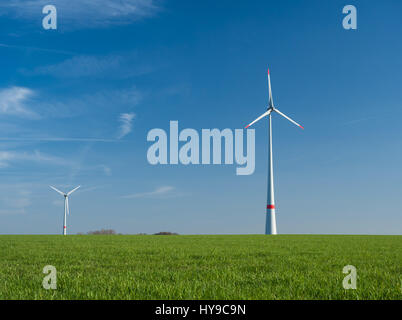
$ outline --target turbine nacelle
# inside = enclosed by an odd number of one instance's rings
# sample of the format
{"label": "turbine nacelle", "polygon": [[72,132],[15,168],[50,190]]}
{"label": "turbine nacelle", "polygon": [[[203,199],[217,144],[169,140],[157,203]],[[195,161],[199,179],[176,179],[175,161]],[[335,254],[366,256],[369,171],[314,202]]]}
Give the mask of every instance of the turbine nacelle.
{"label": "turbine nacelle", "polygon": [[270,115],[272,112],[276,112],[277,113],[294,124],[298,126],[303,129],[305,128],[299,124],[289,117],[283,113],[279,111],[280,110],[274,107],[271,86],[269,68],[268,71],[268,84],[269,98],[269,102],[268,106],[267,111],[255,120],[249,124],[245,127],[246,129],[263,118]]}

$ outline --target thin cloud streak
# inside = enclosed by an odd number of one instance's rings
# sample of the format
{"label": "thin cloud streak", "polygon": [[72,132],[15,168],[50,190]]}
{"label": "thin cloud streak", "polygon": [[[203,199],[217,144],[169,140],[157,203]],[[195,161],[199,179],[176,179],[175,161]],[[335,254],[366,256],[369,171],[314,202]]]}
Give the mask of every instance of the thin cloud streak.
{"label": "thin cloud streak", "polygon": [[0,141],[8,141],[27,142],[31,142],[29,141],[38,142],[120,142],[120,140],[116,139],[93,138],[57,138],[59,137],[53,138],[42,137],[36,138],[18,138],[0,137]]}
{"label": "thin cloud streak", "polygon": [[369,120],[372,120],[376,118],[374,116],[370,116],[370,117],[361,118],[359,119],[351,120],[347,122],[342,123],[342,126],[346,126],[355,124]]}
{"label": "thin cloud streak", "polygon": [[162,197],[170,195],[172,195],[172,191],[176,190],[175,189],[174,187],[170,186],[163,186],[153,190],[155,191],[141,193],[137,193],[129,195],[123,196],[121,198],[129,199],[134,198],[153,198]]}
{"label": "thin cloud streak", "polygon": [[[88,28],[103,28],[116,25],[125,25],[130,24],[140,19],[153,16],[159,9],[154,0],[122,0],[118,1],[112,0],[57,0],[54,4],[59,12],[63,12],[63,23],[59,23],[58,28],[62,28],[68,30],[72,30]],[[8,14],[20,19],[31,21],[36,21],[44,6],[49,4],[49,0],[9,0],[5,3],[0,4],[0,11],[3,15]]]}
{"label": "thin cloud streak", "polygon": [[7,44],[3,43],[0,43],[0,47],[7,48],[23,50],[30,51],[37,51],[50,53],[54,53],[66,55],[76,55],[76,53],[68,51],[59,50],[43,48],[26,46],[12,45]]}
{"label": "thin cloud streak", "polygon": [[111,106],[110,101],[114,101],[113,106],[119,106],[127,108],[137,105],[142,100],[142,93],[135,87],[105,91],[82,95],[78,97],[68,97],[64,99],[46,94],[29,88],[13,86],[15,87],[0,88],[0,115],[16,116],[27,118],[34,120],[50,118],[66,118],[75,117],[89,112],[88,106],[101,110],[108,110]]}
{"label": "thin cloud streak", "polygon": [[0,151],[0,168],[4,168],[9,166],[11,162],[24,162],[28,161],[29,162],[44,163],[56,165],[66,166],[70,166],[74,163],[63,158],[53,156],[36,151],[32,153],[26,152],[4,151]]}
{"label": "thin cloud streak", "polygon": [[87,77],[114,78],[126,78],[143,75],[152,72],[155,68],[154,66],[147,64],[140,63],[136,52],[129,52],[127,53],[120,54],[96,55],[77,55],[54,64],[40,66],[35,68],[32,70],[20,69],[20,73],[29,76],[49,76],[62,79],[66,78],[70,79]]}

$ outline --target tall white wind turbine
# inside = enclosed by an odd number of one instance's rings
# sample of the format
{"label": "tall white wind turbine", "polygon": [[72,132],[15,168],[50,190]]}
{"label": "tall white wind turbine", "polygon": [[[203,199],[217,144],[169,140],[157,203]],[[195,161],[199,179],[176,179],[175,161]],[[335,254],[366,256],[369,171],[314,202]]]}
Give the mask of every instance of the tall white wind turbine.
{"label": "tall white wind turbine", "polygon": [[269,99],[267,111],[255,120],[245,127],[246,129],[264,117],[269,116],[269,159],[268,182],[267,200],[266,215],[266,227],[265,234],[270,234],[274,235],[277,234],[276,219],[274,192],[273,169],[272,141],[272,112],[276,112],[283,117],[303,129],[304,129],[301,125],[296,122],[281,112],[276,108],[274,106],[272,95],[270,77],[269,68],[268,71],[268,83]]}
{"label": "tall white wind turbine", "polygon": [[79,188],[81,187],[79,186],[73,189],[67,193],[64,193],[61,191],[52,186],[49,187],[51,188],[60,194],[64,197],[64,212],[63,231],[63,235],[66,235],[67,233],[67,227],[66,223],[67,213],[69,216],[69,208],[68,199],[69,195],[70,195]]}

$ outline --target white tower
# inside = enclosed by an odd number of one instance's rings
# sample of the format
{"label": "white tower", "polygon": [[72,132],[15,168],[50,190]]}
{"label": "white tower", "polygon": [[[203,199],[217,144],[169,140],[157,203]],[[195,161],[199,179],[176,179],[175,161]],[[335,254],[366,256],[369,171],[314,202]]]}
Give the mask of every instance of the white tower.
{"label": "white tower", "polygon": [[304,129],[302,126],[281,112],[276,108],[274,106],[271,88],[270,75],[268,68],[268,85],[269,97],[268,110],[263,114],[244,128],[247,128],[266,116],[269,116],[269,131],[268,166],[268,185],[267,196],[266,219],[266,223],[265,234],[269,234],[273,235],[277,234],[276,217],[276,212],[274,194],[273,162],[272,143],[272,112],[275,112],[282,116],[294,124]]}
{"label": "white tower", "polygon": [[75,188],[69,192],[68,193],[64,193],[52,186],[50,186],[51,188],[60,194],[64,197],[64,212],[63,229],[62,234],[65,235],[67,234],[67,223],[66,225],[67,214],[69,214],[69,208],[68,199],[69,195],[70,195],[79,188],[81,187],[79,186]]}

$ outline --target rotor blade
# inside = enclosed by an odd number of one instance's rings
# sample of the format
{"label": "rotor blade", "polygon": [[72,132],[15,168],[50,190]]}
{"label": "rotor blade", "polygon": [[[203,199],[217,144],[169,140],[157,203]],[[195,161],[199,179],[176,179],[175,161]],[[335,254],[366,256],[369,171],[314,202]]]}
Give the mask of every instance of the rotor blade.
{"label": "rotor blade", "polygon": [[269,115],[270,114],[272,110],[271,109],[267,111],[259,117],[245,127],[246,128],[250,127],[252,125],[264,117]]}
{"label": "rotor blade", "polygon": [[277,109],[274,109],[274,111],[275,111],[282,116],[294,124],[298,126],[303,129],[305,128],[293,120],[289,117],[284,114]]}
{"label": "rotor blade", "polygon": [[48,186],[57,192],[64,196],[65,194],[59,190],[52,186]]}
{"label": "rotor blade", "polygon": [[66,197],[66,203],[67,215],[69,215],[69,210],[68,197]]}
{"label": "rotor blade", "polygon": [[71,194],[79,188],[81,187],[79,186],[75,188],[74,189],[67,193],[67,195],[70,195]]}
{"label": "rotor blade", "polygon": [[274,106],[273,101],[271,86],[270,77],[269,67],[268,69],[268,83],[269,97],[269,101],[268,106],[269,108]]}

